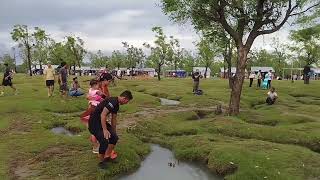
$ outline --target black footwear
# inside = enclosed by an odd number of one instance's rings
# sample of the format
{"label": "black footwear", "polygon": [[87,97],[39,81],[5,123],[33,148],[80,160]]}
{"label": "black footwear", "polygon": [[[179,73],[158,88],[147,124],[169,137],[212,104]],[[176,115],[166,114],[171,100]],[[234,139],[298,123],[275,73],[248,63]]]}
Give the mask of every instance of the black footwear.
{"label": "black footwear", "polygon": [[102,169],[106,169],[107,167],[107,162],[104,160],[105,161],[99,162],[98,167]]}

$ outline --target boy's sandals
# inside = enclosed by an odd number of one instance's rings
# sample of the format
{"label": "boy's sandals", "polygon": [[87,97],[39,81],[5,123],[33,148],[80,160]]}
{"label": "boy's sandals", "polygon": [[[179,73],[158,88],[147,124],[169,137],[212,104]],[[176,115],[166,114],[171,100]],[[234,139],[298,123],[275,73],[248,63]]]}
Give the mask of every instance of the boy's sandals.
{"label": "boy's sandals", "polygon": [[112,159],[116,159],[118,155],[117,154],[114,150],[111,152],[111,154],[110,158]]}

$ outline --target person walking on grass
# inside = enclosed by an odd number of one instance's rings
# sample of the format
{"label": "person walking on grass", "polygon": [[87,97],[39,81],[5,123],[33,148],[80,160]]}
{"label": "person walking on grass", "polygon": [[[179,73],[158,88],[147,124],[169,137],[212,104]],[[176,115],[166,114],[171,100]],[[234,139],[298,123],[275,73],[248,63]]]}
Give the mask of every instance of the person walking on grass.
{"label": "person walking on grass", "polygon": [[50,63],[49,63],[43,73],[46,81],[46,86],[48,89],[48,97],[52,97],[53,95],[54,88],[55,78],[55,71],[52,67]]}
{"label": "person walking on grass", "polygon": [[[99,143],[100,144],[99,149],[99,157],[100,161],[99,166],[100,168],[105,169],[108,162],[114,162],[118,155],[114,153],[114,149],[118,139],[116,128],[117,120],[117,113],[119,110],[119,106],[126,104],[133,99],[132,93],[129,91],[123,91],[120,96],[116,97],[111,97],[106,99],[100,103],[90,115],[89,123],[89,130],[91,134],[95,136]],[[111,115],[111,124],[107,122],[107,118],[110,113]]]}
{"label": "person walking on grass", "polygon": [[62,62],[61,65],[61,67],[59,71],[59,77],[58,82],[60,86],[60,90],[61,94],[62,97],[66,98],[68,90],[67,78],[68,74],[67,66],[66,62]]}
{"label": "person walking on grass", "polygon": [[252,87],[253,81],[255,78],[255,72],[252,71],[249,76],[250,82],[250,83],[249,87]]}
{"label": "person walking on grass", "polygon": [[275,103],[278,97],[278,96],[276,92],[274,87],[271,87],[270,91],[267,93],[268,97],[267,96],[266,103],[269,105],[271,105]]}
{"label": "person walking on grass", "polygon": [[271,82],[273,78],[272,70],[270,70],[266,75],[266,77],[268,80],[267,88],[270,89],[271,87]]}
{"label": "person walking on grass", "polygon": [[6,63],[3,65],[5,66],[5,70],[2,84],[0,94],[0,96],[3,96],[4,94],[4,90],[6,86],[10,86],[14,91],[15,95],[17,94],[17,89],[13,86],[12,79],[13,74],[11,70],[9,68],[8,64]]}
{"label": "person walking on grass", "polygon": [[257,76],[257,87],[260,88],[261,87],[261,83],[262,77],[261,70],[259,70]]}

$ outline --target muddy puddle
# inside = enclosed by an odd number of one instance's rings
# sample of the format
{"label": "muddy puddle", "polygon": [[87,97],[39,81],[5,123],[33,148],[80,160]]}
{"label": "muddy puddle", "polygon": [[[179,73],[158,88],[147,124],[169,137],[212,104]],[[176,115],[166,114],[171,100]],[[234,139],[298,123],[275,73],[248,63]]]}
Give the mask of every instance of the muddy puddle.
{"label": "muddy puddle", "polygon": [[181,103],[179,101],[171,100],[163,98],[160,98],[161,104],[161,105],[166,106],[173,106],[178,105]]}
{"label": "muddy puddle", "polygon": [[54,127],[56,128],[52,128],[51,131],[52,132],[55,134],[63,135],[70,136],[75,136],[76,134],[71,132],[71,131],[68,130],[64,127]]}

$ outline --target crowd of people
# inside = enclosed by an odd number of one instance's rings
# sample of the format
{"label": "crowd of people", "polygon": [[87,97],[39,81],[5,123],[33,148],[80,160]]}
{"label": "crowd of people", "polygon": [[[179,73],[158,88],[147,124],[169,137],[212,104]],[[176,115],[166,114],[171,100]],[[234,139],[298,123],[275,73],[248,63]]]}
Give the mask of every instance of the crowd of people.
{"label": "crowd of people", "polygon": [[[114,81],[114,77],[112,73],[108,72],[107,68],[98,75],[98,76],[90,81],[90,87],[86,97],[88,101],[88,108],[81,114],[80,119],[83,124],[87,127],[91,135],[90,140],[92,144],[92,152],[98,154],[100,162],[98,167],[105,168],[109,162],[116,162],[118,155],[114,150],[119,138],[117,134],[117,113],[121,105],[127,104],[133,97],[131,92],[127,90],[123,91],[119,96],[111,96],[109,89],[109,85]],[[77,77],[74,76],[70,90],[68,84],[68,65],[64,62],[62,62],[58,71],[57,79],[60,91],[62,97],[70,96],[75,97],[81,96],[85,94],[81,88],[80,84]],[[274,104],[278,97],[274,87],[271,87],[271,82],[273,78],[273,75],[271,71],[263,75],[260,70],[257,74],[251,73],[249,77],[250,81],[250,86],[252,88],[253,80],[257,78],[257,87],[264,86],[268,89],[270,89],[267,95],[266,103],[270,105]],[[48,97],[52,97],[53,95],[56,78],[55,70],[49,63],[43,73],[48,91]],[[4,67],[6,67],[2,84],[2,88],[9,86],[16,92],[16,88],[12,85],[12,73],[6,63]],[[203,77],[199,72],[195,72],[192,74],[193,84],[193,93],[196,95],[202,95],[202,90],[199,89],[200,81]],[[0,94],[3,95],[3,88]]]}
{"label": "crowd of people", "polygon": [[[117,134],[116,126],[117,122],[117,113],[119,110],[120,105],[126,104],[133,99],[132,93],[127,90],[121,93],[120,96],[111,96],[108,86],[114,79],[110,72],[106,69],[98,75],[95,79],[90,80],[90,87],[87,94],[88,106],[87,110],[81,114],[80,119],[83,124],[87,127],[91,135],[90,140],[92,144],[93,152],[98,154],[100,160],[99,167],[106,168],[107,163],[116,161],[117,157],[117,154],[114,150],[119,138]],[[70,96],[78,97],[84,94],[80,87],[77,77],[73,77],[72,87],[68,90],[67,77],[68,75],[68,65],[64,62],[62,62],[59,70],[58,81],[60,88],[60,92],[63,97],[67,96],[67,92],[69,91]],[[54,71],[49,63],[47,70],[44,71],[44,75],[46,80],[46,84],[48,88],[48,96],[51,97],[52,95],[54,84]]]}

